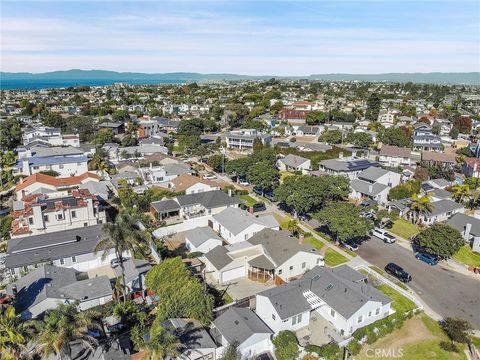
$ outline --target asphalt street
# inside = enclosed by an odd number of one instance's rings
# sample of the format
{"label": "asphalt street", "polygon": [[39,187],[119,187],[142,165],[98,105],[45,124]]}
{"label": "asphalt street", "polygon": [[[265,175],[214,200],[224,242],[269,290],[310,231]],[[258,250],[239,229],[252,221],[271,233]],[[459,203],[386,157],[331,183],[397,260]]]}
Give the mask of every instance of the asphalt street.
{"label": "asphalt street", "polygon": [[362,243],[357,254],[369,262],[383,269],[387,263],[393,262],[399,265],[412,276],[413,280],[407,285],[433,310],[442,316],[457,317],[470,321],[476,329],[480,329],[480,281],[448,269],[440,265],[431,266],[415,258],[413,253],[407,249],[397,244],[386,244],[376,237]]}

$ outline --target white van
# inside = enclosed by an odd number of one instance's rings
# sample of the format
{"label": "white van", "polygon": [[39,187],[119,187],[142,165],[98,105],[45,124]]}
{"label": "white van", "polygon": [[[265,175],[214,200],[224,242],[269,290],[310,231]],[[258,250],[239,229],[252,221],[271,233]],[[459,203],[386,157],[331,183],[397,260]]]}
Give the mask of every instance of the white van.
{"label": "white van", "polygon": [[385,230],[377,227],[375,227],[372,231],[371,233],[372,235],[377,237],[382,240],[386,243],[394,243],[396,240],[396,238]]}

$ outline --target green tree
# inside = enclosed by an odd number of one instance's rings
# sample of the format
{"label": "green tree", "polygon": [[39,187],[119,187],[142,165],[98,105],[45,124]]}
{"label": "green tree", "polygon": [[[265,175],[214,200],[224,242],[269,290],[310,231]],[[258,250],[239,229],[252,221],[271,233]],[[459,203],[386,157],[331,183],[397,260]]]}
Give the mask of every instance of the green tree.
{"label": "green tree", "polygon": [[155,266],[147,273],[146,280],[146,285],[150,289],[162,299],[157,308],[157,321],[163,321],[173,317],[184,317],[196,319],[206,325],[209,324],[212,318],[212,312],[214,299],[212,295],[207,295],[206,290],[197,278],[195,278],[187,268],[180,257],[163,259],[160,264]]}
{"label": "green tree", "polygon": [[314,217],[327,226],[329,230],[334,236],[337,241],[345,241],[351,239],[361,238],[367,235],[369,231],[373,228],[373,223],[369,220],[360,216],[360,209],[351,203],[343,202],[331,202],[324,208],[314,215]]}
{"label": "green tree", "polygon": [[370,147],[373,143],[372,136],[367,133],[361,132],[357,132],[359,133],[349,133],[346,139],[346,141],[352,144],[357,147],[366,148]]}
{"label": "green tree", "polygon": [[106,143],[111,143],[116,141],[115,135],[112,129],[104,128],[100,129],[99,129],[92,142],[95,144],[103,145]]}
{"label": "green tree", "polygon": [[39,172],[42,174],[43,174],[54,177],[57,177],[61,174],[54,170],[44,170]]}
{"label": "green tree", "polygon": [[318,141],[323,142],[330,144],[338,144],[342,142],[342,132],[339,130],[327,130],[320,135]]}
{"label": "green tree", "polygon": [[462,203],[470,198],[471,194],[470,188],[468,184],[462,184],[464,185],[457,184],[452,187],[452,191],[453,197],[457,202]]}
{"label": "green tree", "polygon": [[130,120],[130,118],[129,114],[127,110],[115,110],[112,114],[112,120],[116,122],[126,122]]}
{"label": "green tree", "polygon": [[87,334],[88,329],[101,328],[101,325],[95,320],[100,315],[92,310],[84,311],[78,311],[77,304],[60,304],[56,309],[47,311],[43,319],[35,323],[38,334],[35,339],[36,347],[36,351],[42,354],[45,358],[49,358],[50,354],[54,354],[66,360],[71,358],[71,350],[70,343],[75,340],[79,341],[86,346],[91,347],[99,344],[96,340]]}
{"label": "green tree", "polygon": [[13,150],[22,143],[22,123],[16,119],[13,118],[0,121],[0,147],[2,152],[6,151]]}
{"label": "green tree", "polygon": [[459,231],[445,224],[436,223],[420,232],[414,239],[414,243],[424,252],[440,256],[442,258],[449,258],[458,252],[458,250],[466,243]]}
{"label": "green tree", "polygon": [[104,237],[99,241],[95,247],[95,253],[102,251],[102,258],[106,258],[112,249],[114,250],[116,257],[119,261],[119,265],[121,269],[122,284],[124,296],[123,300],[126,301],[127,289],[125,277],[124,254],[129,252],[132,256],[137,253],[146,258],[148,251],[148,247],[150,240],[147,233],[139,229],[138,222],[134,217],[125,213],[120,213],[116,218],[114,223],[107,223],[103,225]]}
{"label": "green tree", "polygon": [[[158,324],[158,320],[154,322],[147,335],[136,332],[133,332],[132,338],[137,349],[143,352],[141,360],[163,360],[167,358],[176,358],[181,347],[181,343],[178,337],[172,334],[172,332]],[[138,328],[143,329],[143,326]]]}
{"label": "green tree", "polygon": [[389,191],[389,195],[388,196],[390,200],[399,200],[409,198],[416,194],[420,192],[420,185],[421,185],[420,181],[416,180],[411,180],[401,184],[400,184],[394,187]]}
{"label": "green tree", "polygon": [[381,106],[382,101],[380,97],[377,93],[372,93],[368,99],[367,102],[367,106],[366,113],[365,115],[366,119],[373,121],[377,121],[380,112]]}
{"label": "green tree", "polygon": [[27,351],[25,344],[26,344],[26,336],[27,336],[24,325],[19,316],[15,314],[15,308],[12,306],[2,306],[0,309],[0,355],[2,360],[13,360],[22,358]]}
{"label": "green tree", "polygon": [[417,224],[421,221],[421,217],[427,215],[432,209],[432,205],[429,196],[427,195],[420,197],[416,194],[413,194],[408,203],[408,212],[411,219],[413,223]]}
{"label": "green tree", "polygon": [[453,139],[457,139],[460,132],[458,128],[456,127],[452,127],[452,128],[449,133],[449,136]]}
{"label": "green tree", "polygon": [[46,115],[42,116],[42,121],[43,125],[52,127],[56,127],[62,129],[63,131],[66,127],[66,123],[65,121],[59,113],[55,112],[48,112]]}
{"label": "green tree", "polygon": [[223,170],[224,162],[225,164],[229,161],[226,157],[224,160],[224,156],[221,154],[215,154],[208,157],[206,162],[213,170],[217,172],[221,172]]}
{"label": "green tree", "polygon": [[247,176],[248,181],[255,185],[259,186],[262,190],[273,189],[277,187],[279,183],[280,175],[278,170],[266,160],[263,160],[251,166],[248,171]]}
{"label": "green tree", "polygon": [[227,348],[220,358],[218,359],[221,360],[237,360],[241,359],[241,354],[239,350],[238,349],[238,342],[234,342],[230,344],[229,344]]}
{"label": "green tree", "polygon": [[97,131],[97,127],[95,123],[91,117],[83,116],[71,116],[66,123],[66,133],[79,134],[80,140],[82,142],[90,142],[94,137]]}
{"label": "green tree", "polygon": [[294,333],[290,331],[280,331],[276,337],[272,341],[275,348],[275,356],[277,360],[289,360],[296,359],[299,354],[299,350],[298,343],[297,339]]}
{"label": "green tree", "polygon": [[307,124],[312,125],[320,124],[325,123],[328,119],[328,114],[324,112],[317,110],[316,110],[309,112],[306,116],[306,120]]}
{"label": "green tree", "polygon": [[381,141],[385,144],[392,145],[400,147],[406,147],[410,146],[410,138],[408,137],[406,133],[399,128],[392,128],[394,127],[386,129],[381,137]]}
{"label": "green tree", "polygon": [[468,332],[472,330],[471,324],[467,321],[462,319],[448,317],[438,322],[439,324],[444,331],[451,340],[460,343],[470,343],[471,341]]}

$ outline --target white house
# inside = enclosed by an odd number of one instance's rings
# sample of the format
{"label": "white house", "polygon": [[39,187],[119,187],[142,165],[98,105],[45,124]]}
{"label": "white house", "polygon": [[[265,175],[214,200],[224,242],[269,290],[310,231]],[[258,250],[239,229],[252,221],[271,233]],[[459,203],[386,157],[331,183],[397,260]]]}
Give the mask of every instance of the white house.
{"label": "white house", "polygon": [[357,329],[370,324],[389,315],[394,311],[390,308],[392,300],[366,282],[365,276],[346,265],[342,265],[335,268],[316,267],[297,280],[259,293],[256,297],[256,313],[269,327],[276,334],[284,330],[295,331],[308,327],[311,321],[321,316],[331,324],[335,332],[344,337],[348,337]]}
{"label": "white house", "polygon": [[60,128],[49,127],[43,126],[37,126],[37,127],[25,129],[22,136],[23,142],[25,146],[34,144],[39,145],[41,144],[49,146],[68,146],[79,147],[80,143],[79,134],[62,135]]}
{"label": "white house", "polygon": [[271,215],[257,217],[239,208],[234,208],[230,207],[217,214],[212,217],[212,228],[215,231],[230,244],[241,242],[247,240],[260,231],[265,228],[276,230],[279,230],[279,225],[275,218]]}
{"label": "white house", "polygon": [[473,251],[480,253],[480,217],[474,217],[459,213],[457,213],[450,218],[446,223],[460,232],[465,240],[471,247]]}
{"label": "white house", "polygon": [[187,231],[185,235],[185,244],[188,251],[193,252],[197,252],[206,253],[208,252],[217,246],[222,246],[222,240],[211,228],[207,226],[208,227],[198,227],[194,229]]}
{"label": "white house", "polygon": [[255,140],[258,139],[263,143],[261,144],[268,146],[271,142],[272,136],[268,134],[264,134],[255,129],[243,129],[231,131],[226,133],[226,142],[227,148],[241,150],[249,151],[253,150],[253,145]]}
{"label": "white house", "polygon": [[176,192],[185,192],[186,195],[191,194],[209,191],[216,190],[220,190],[219,184],[213,181],[209,180],[203,179],[199,177],[187,174],[183,174],[171,180],[169,184],[169,188]]}
{"label": "white house", "polygon": [[280,171],[300,172],[303,174],[307,174],[311,169],[311,160],[303,157],[291,154],[286,155],[288,156],[281,158],[277,161],[277,165]]}
{"label": "white house", "polygon": [[7,293],[15,296],[14,307],[23,319],[29,319],[36,318],[44,313],[45,311],[55,309],[61,304],[71,304],[79,301],[78,309],[83,311],[99,305],[103,305],[112,300],[112,290],[109,278],[105,275],[89,279],[80,280],[80,275],[76,270],[49,265],[44,265],[12,283],[8,285]]}
{"label": "white house", "polygon": [[377,162],[362,158],[341,158],[339,159],[334,159],[324,160],[319,163],[319,170],[320,170],[330,175],[340,175],[348,177],[351,180],[356,179],[359,173],[363,172],[362,171],[371,167],[378,167],[381,165]]}
{"label": "white house", "polygon": [[213,326],[211,330],[212,335],[221,346],[217,350],[217,356],[219,357],[223,355],[229,345],[236,344],[237,348],[241,355],[241,359],[252,359],[259,355],[273,351],[273,345],[271,340],[272,336],[272,331],[252,310],[245,308],[231,307],[226,311],[214,320]]}
{"label": "white house", "polygon": [[351,190],[349,197],[356,200],[362,200],[366,198],[376,201],[380,205],[385,206],[388,201],[388,194],[391,188],[396,186],[400,183],[402,175],[399,173],[382,169],[377,167],[371,167],[358,174],[358,178],[351,181],[350,186]]}
{"label": "white house", "polygon": [[379,156],[379,162],[387,166],[392,167],[405,166],[409,166],[412,164],[411,159],[411,149],[406,147],[400,147],[388,145],[382,145]]}
{"label": "white house", "polygon": [[288,231],[277,231],[269,229],[264,229],[246,241],[225,247],[218,246],[205,254],[204,259],[206,269],[217,283],[224,284],[241,277],[246,277],[263,282],[276,281],[285,282],[302,274],[316,266],[324,264],[323,257],[309,244],[303,244],[301,240],[292,237]]}
{"label": "white house", "polygon": [[422,223],[430,225],[437,222],[442,222],[448,220],[452,215],[460,213],[464,213],[465,209],[463,205],[456,202],[452,200],[446,199],[442,199],[442,200],[431,202],[431,210],[420,216]]}

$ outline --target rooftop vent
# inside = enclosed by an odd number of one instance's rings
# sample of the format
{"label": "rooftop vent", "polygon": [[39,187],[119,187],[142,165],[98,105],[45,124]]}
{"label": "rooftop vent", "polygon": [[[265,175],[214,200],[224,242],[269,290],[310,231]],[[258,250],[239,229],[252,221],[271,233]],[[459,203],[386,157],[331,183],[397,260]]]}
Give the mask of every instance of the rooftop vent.
{"label": "rooftop vent", "polygon": [[334,285],[330,283],[331,284],[328,284],[325,288],[325,290],[329,291],[330,290],[334,287]]}

